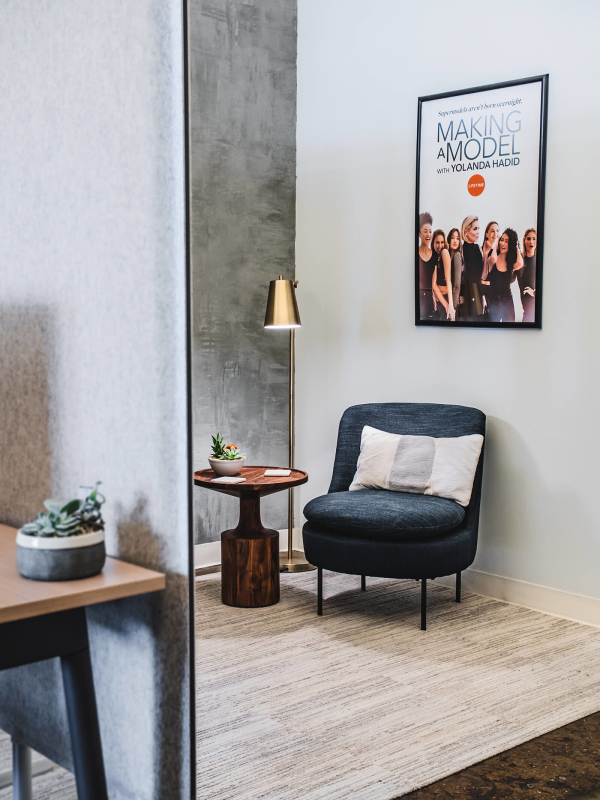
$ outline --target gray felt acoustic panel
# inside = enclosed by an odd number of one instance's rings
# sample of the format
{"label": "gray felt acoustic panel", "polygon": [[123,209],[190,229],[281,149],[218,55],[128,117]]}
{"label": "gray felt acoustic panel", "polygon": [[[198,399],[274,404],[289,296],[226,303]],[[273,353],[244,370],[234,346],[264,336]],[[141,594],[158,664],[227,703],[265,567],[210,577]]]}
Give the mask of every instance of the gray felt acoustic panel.
{"label": "gray felt acoustic panel", "polygon": [[[0,196],[0,521],[18,525],[35,515],[45,497],[71,495],[79,485],[101,479],[106,497],[108,553],[168,573],[166,592],[97,606],[89,612],[92,654],[110,797],[146,800],[190,797],[188,538],[188,465],[187,460],[185,224],[182,11],[180,0],[109,0],[87,4],[76,0],[9,0],[0,4],[0,154],[2,169]],[[64,766],[72,765],[60,674],[55,661],[0,673],[0,726]]]}

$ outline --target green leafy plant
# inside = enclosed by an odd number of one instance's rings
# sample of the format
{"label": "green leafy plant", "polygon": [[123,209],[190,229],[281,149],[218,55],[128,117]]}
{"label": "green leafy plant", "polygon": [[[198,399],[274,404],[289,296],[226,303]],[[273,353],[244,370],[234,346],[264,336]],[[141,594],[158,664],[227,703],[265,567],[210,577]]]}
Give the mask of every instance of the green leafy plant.
{"label": "green leafy plant", "polygon": [[104,529],[104,522],[101,511],[101,507],[105,501],[105,497],[97,490],[101,482],[99,480],[94,487],[80,487],[84,489],[91,489],[90,493],[83,500],[77,499],[72,499],[67,502],[50,499],[43,502],[47,512],[40,512],[35,520],[25,525],[20,529],[23,534],[42,537],[74,536]]}
{"label": "green leafy plant", "polygon": [[239,460],[245,458],[245,454],[241,454],[234,443],[224,446],[224,440],[218,432],[217,435],[212,437],[212,452],[211,457],[220,460]]}

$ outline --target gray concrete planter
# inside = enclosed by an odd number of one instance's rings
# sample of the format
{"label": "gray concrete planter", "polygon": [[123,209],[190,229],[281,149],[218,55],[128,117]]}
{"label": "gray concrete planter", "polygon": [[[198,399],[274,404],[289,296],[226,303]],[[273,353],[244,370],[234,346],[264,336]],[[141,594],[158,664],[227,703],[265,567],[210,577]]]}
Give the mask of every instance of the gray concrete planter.
{"label": "gray concrete planter", "polygon": [[20,573],[25,578],[42,581],[62,581],[82,579],[98,574],[103,568],[106,556],[104,540],[104,531],[100,531],[68,537],[37,537],[24,534],[19,531],[17,535],[17,566]]}

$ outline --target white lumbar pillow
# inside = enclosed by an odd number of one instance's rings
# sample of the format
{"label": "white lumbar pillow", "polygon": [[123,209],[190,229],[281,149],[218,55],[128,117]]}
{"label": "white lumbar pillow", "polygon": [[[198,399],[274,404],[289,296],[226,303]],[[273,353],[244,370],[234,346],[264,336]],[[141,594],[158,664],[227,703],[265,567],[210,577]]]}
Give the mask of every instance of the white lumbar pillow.
{"label": "white lumbar pillow", "polygon": [[348,490],[378,489],[438,496],[453,500],[462,506],[469,505],[476,470],[483,442],[483,435],[477,434],[448,438],[391,434],[365,425],[361,438],[361,449],[356,473]]}

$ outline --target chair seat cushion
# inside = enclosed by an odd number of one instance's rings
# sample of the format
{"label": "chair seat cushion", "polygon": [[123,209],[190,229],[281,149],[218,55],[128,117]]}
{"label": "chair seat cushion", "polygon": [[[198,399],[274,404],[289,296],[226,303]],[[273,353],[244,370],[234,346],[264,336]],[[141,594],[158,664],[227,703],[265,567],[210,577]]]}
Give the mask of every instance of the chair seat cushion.
{"label": "chair seat cushion", "polygon": [[454,530],[459,527],[465,517],[465,509],[453,501],[438,497],[383,490],[362,490],[330,493],[316,498],[309,502],[304,510],[304,514],[310,523],[324,530],[363,538],[400,540],[436,537]]}

